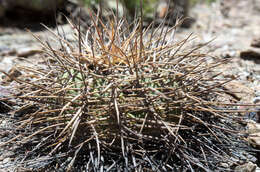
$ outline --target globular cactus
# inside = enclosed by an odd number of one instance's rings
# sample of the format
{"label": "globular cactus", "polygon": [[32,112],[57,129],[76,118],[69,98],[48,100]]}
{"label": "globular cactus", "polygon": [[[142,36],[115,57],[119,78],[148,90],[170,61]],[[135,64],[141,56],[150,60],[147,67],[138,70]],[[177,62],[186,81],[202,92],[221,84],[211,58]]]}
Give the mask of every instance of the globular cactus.
{"label": "globular cactus", "polygon": [[[123,19],[112,18],[105,24],[92,13],[92,25],[86,32],[82,31],[78,25],[70,23],[75,32],[75,40],[68,40],[61,30],[54,36],[54,40],[61,44],[61,49],[53,49],[49,43],[42,42],[46,55],[46,66],[36,68],[20,67],[20,70],[27,74],[24,78],[19,80],[21,93],[17,98],[21,103],[33,106],[34,110],[18,119],[12,143],[18,143],[24,147],[23,151],[30,150],[25,159],[32,159],[36,157],[41,157],[35,164],[41,162],[41,166],[32,166],[32,161],[20,161],[25,165],[36,169],[57,168],[76,171],[96,171],[107,169],[118,171],[139,169],[157,171],[212,170],[220,170],[219,163],[223,161],[231,162],[235,142],[242,143],[236,134],[234,122],[235,124],[236,115],[228,113],[228,104],[224,104],[218,97],[226,91],[221,87],[229,80],[221,80],[214,71],[215,67],[219,65],[224,61],[211,61],[209,55],[200,52],[201,45],[193,48],[188,47],[192,35],[181,41],[175,41],[174,36],[177,25],[171,28],[162,26],[158,28],[150,27],[143,29],[141,19],[129,24]],[[20,133],[23,137],[18,137]]]}

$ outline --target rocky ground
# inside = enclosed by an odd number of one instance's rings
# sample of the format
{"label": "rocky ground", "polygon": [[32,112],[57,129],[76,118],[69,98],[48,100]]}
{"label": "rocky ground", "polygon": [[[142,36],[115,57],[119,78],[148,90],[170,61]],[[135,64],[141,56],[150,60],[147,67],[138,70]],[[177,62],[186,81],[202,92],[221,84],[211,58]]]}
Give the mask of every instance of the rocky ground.
{"label": "rocky ground", "polygon": [[223,6],[220,2],[212,4],[210,7],[206,5],[197,5],[193,10],[191,15],[198,19],[191,29],[184,30],[181,34],[185,33],[188,34],[191,32],[198,36],[197,41],[202,43],[214,39],[214,41],[207,46],[207,49],[214,57],[231,59],[229,63],[220,67],[220,71],[222,71],[224,75],[231,75],[237,77],[237,82],[233,89],[242,89],[249,94],[241,96],[241,101],[250,103],[255,97],[260,96],[260,53],[259,45],[260,35],[260,21],[259,19],[260,9],[255,5],[253,0],[226,0]]}
{"label": "rocky ground", "polygon": [[[195,43],[204,43],[213,39],[215,40],[206,47],[201,51],[209,52],[215,58],[222,58],[229,59],[230,62],[219,67],[219,71],[223,72],[223,77],[230,76],[237,78],[237,80],[226,85],[226,88],[234,92],[238,102],[249,103],[255,103],[260,95],[260,17],[260,5],[254,0],[225,0],[223,5],[219,2],[214,3],[211,5],[199,4],[194,7],[191,12],[191,17],[196,18],[196,21],[190,29],[180,29],[176,35],[176,40],[186,38],[192,31],[196,37]],[[32,65],[41,61],[41,54],[42,49],[40,43],[28,32],[20,29],[3,26],[0,26],[0,69],[9,72],[15,64]],[[0,157],[0,172],[1,170],[1,166],[12,159],[12,152],[5,150],[3,154]],[[50,40],[50,33],[45,30],[33,32],[43,40]],[[0,86],[0,98],[4,96],[7,86]],[[70,29],[67,25],[63,26],[64,31],[68,34],[70,33]],[[258,146],[258,138],[256,133],[252,139]],[[255,170],[255,165],[249,164],[248,169]],[[0,120],[1,126],[5,125],[2,120]],[[253,128],[258,130],[256,123]],[[0,73],[0,77],[4,75]]]}

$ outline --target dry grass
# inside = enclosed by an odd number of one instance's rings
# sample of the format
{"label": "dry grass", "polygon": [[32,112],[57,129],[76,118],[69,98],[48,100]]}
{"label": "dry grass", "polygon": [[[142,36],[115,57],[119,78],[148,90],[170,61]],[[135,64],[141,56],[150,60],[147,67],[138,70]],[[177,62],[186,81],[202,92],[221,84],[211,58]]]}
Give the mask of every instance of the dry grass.
{"label": "dry grass", "polygon": [[[17,97],[25,106],[33,107],[33,111],[24,113],[15,124],[15,135],[10,142],[6,142],[2,146],[14,144],[24,148],[20,151],[29,151],[20,162],[26,166],[37,169],[50,167],[71,170],[105,171],[114,170],[145,171],[149,169],[153,171],[202,170],[220,170],[219,162],[231,162],[232,153],[236,143],[240,143],[234,123],[236,118],[233,112],[231,115],[227,105],[218,100],[218,95],[226,92],[221,86],[230,80],[221,81],[214,72],[214,68],[224,62],[208,62],[209,55],[200,53],[201,46],[192,49],[186,48],[193,35],[178,43],[174,39],[176,26],[172,28],[168,28],[163,25],[154,29],[152,24],[147,30],[142,28],[141,19],[130,25],[124,20],[110,19],[108,23],[104,23],[93,15],[93,23],[86,33],[76,24],[70,23],[75,32],[75,42],[69,42],[61,31],[57,34],[51,31],[55,41],[61,44],[61,49],[56,50],[51,47],[48,42],[42,42],[47,55],[45,68],[34,68],[22,67],[18,69],[27,74],[21,79],[15,79],[19,83],[19,89],[22,93]],[[37,157],[42,157],[36,162],[30,162]]]}

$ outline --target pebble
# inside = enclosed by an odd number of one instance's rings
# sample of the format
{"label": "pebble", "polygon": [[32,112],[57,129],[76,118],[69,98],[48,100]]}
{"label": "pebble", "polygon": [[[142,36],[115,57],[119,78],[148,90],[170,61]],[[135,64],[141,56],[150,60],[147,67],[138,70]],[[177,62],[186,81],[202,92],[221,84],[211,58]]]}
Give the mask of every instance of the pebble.
{"label": "pebble", "polygon": [[4,164],[6,164],[10,162],[11,160],[11,158],[7,157],[9,158],[5,158],[2,162]]}
{"label": "pebble", "polygon": [[254,60],[252,61],[260,60],[260,50],[255,48],[250,48],[250,49],[243,51],[240,52],[240,57],[245,60]]}
{"label": "pebble", "polygon": [[[6,72],[7,72],[14,66],[15,62],[14,62],[17,57],[13,56],[7,56],[2,59],[0,59],[0,69]],[[0,73],[1,75],[1,71]]]}
{"label": "pebble", "polygon": [[249,122],[248,121],[247,127],[247,131],[249,135],[248,137],[248,141],[251,146],[256,148],[260,148],[260,125],[259,123]]}
{"label": "pebble", "polygon": [[232,81],[224,85],[225,89],[226,89],[232,93],[233,97],[237,99],[242,101],[243,102],[250,102],[252,99],[254,95],[254,90],[249,87],[241,82],[239,81]]}
{"label": "pebble", "polygon": [[253,99],[253,103],[256,104],[260,103],[260,97],[256,97]]}
{"label": "pebble", "polygon": [[248,163],[238,166],[235,168],[235,172],[255,172],[256,170],[257,165],[251,162],[248,162]]}

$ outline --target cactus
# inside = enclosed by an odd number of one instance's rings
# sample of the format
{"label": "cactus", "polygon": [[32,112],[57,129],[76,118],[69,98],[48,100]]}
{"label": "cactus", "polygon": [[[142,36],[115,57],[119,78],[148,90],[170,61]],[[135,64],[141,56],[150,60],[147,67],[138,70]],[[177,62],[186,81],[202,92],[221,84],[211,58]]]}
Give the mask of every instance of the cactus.
{"label": "cactus", "polygon": [[[35,37],[43,44],[47,56],[46,65],[34,68],[24,67],[18,68],[25,74],[23,79],[16,80],[22,93],[16,97],[23,104],[35,108],[28,113],[24,114],[15,124],[14,137],[3,145],[19,143],[21,151],[31,150],[20,161],[23,165],[38,169],[64,168],[68,171],[100,171],[104,169],[119,171],[139,169],[157,171],[214,170],[222,170],[217,165],[223,161],[231,162],[235,143],[243,144],[235,131],[236,115],[228,113],[228,107],[233,105],[224,104],[219,98],[219,93],[225,94],[222,85],[230,80],[220,80],[214,70],[216,66],[221,65],[223,61],[208,61],[210,55],[199,52],[203,45],[193,48],[188,46],[193,36],[178,42],[174,40],[175,29],[180,23],[171,28],[162,26],[158,28],[149,27],[143,30],[141,18],[129,25],[124,19],[117,20],[117,17],[110,19],[108,23],[104,23],[92,13],[92,26],[85,32],[77,25],[70,23],[75,32],[75,40],[68,41],[61,31],[54,35],[54,40],[61,44],[61,49],[54,49],[48,44]],[[40,157],[34,165],[31,161],[24,161],[24,159],[31,160],[36,157]]]}

